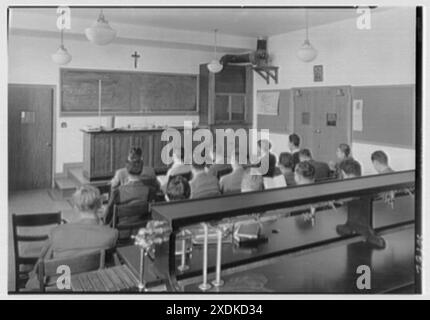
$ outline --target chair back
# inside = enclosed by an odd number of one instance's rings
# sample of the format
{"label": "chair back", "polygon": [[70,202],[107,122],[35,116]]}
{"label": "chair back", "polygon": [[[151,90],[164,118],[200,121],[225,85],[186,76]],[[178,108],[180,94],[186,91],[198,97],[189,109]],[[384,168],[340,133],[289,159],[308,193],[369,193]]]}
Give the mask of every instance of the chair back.
{"label": "chair back", "polygon": [[136,232],[140,228],[145,227],[150,217],[151,219],[147,201],[135,201],[130,203],[124,204],[114,205],[113,228],[116,228],[119,232],[119,237],[118,242],[120,243],[130,239],[130,236]]}
{"label": "chair back", "polygon": [[[56,212],[50,213],[25,214],[19,215],[13,213],[12,216],[13,241],[15,260],[15,290],[18,291],[22,288],[24,288],[28,278],[28,272],[33,268],[39,257],[43,246],[39,245],[41,250],[35,250],[34,254],[24,255],[20,248],[20,243],[25,243],[29,246],[39,244],[48,239],[49,235],[48,230],[44,233],[39,233],[41,232],[31,234],[28,229],[31,228],[54,226],[61,224],[62,220],[60,211]],[[25,227],[28,232],[23,233],[18,230]],[[21,267],[24,267],[27,266],[29,270],[21,270]]]}
{"label": "chair back", "polygon": [[64,270],[59,269],[60,266],[68,266],[71,275],[82,273],[104,268],[105,264],[105,250],[98,250],[92,252],[61,258],[43,259],[39,260],[38,267],[38,277],[40,289],[41,292],[45,292],[47,288],[58,289],[56,286],[56,279]]}

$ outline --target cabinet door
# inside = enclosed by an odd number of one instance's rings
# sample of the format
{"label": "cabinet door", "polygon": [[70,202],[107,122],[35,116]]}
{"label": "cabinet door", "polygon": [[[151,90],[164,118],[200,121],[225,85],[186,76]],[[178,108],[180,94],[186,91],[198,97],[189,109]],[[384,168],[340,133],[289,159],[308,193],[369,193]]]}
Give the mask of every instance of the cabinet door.
{"label": "cabinet door", "polygon": [[151,132],[140,132],[132,135],[131,140],[130,146],[133,147],[139,147],[142,149],[144,166],[152,166],[153,148],[153,140]]}
{"label": "cabinet door", "polygon": [[114,172],[113,166],[112,141],[112,134],[104,134],[100,133],[93,136],[92,145],[92,154],[91,159],[92,166],[92,171],[91,178],[105,178],[113,176]]}
{"label": "cabinet door", "polygon": [[165,168],[168,166],[162,161],[161,156],[161,152],[163,148],[168,142],[164,141],[161,140],[161,132],[154,132],[152,133],[153,145],[153,153],[152,151],[153,158],[153,162],[152,166],[155,168]]}
{"label": "cabinet door", "polygon": [[131,134],[127,133],[120,133],[112,136],[113,142],[113,152],[112,156],[113,160],[113,165],[114,171],[120,168],[121,168],[125,167],[130,147]]}
{"label": "cabinet door", "polygon": [[242,66],[225,66],[221,72],[215,74],[215,93],[246,93],[246,68]]}
{"label": "cabinet door", "polygon": [[230,119],[230,99],[229,95],[216,95],[215,100],[215,111],[214,109],[215,117],[215,123],[221,123],[228,122]]}
{"label": "cabinet door", "polygon": [[232,95],[231,98],[231,120],[234,121],[245,121],[245,110],[246,106],[245,102],[246,100],[244,95]]}

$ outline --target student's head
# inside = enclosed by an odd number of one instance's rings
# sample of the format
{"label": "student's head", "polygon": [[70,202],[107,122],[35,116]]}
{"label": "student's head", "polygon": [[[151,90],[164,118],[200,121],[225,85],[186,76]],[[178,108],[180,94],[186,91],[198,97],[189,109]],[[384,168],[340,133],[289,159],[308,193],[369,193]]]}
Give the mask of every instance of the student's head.
{"label": "student's head", "polygon": [[312,160],[312,155],[309,149],[303,149],[299,151],[299,160],[302,161],[307,161]]}
{"label": "student's head", "polygon": [[343,160],[350,157],[351,155],[351,150],[349,145],[344,143],[341,143],[338,147],[336,151],[336,155],[339,160]]}
{"label": "student's head", "polygon": [[347,158],[340,163],[339,167],[342,173],[342,177],[345,179],[357,177],[361,177],[361,166],[359,162],[351,158]]}
{"label": "student's head", "polygon": [[126,169],[129,175],[133,177],[137,177],[140,176],[141,173],[143,168],[143,161],[140,159],[136,159],[132,160],[128,160],[126,164]]}
{"label": "student's head", "polygon": [[290,151],[293,151],[299,148],[300,144],[300,138],[297,134],[293,133],[289,135],[289,147]]}
{"label": "student's head", "polygon": [[315,179],[315,169],[313,165],[308,161],[302,161],[304,162],[299,162],[295,167],[295,178],[296,184],[301,185],[311,183],[313,183]]}
{"label": "student's head", "polygon": [[380,173],[384,171],[388,166],[388,157],[385,152],[384,152],[380,150],[373,152],[371,155],[371,160],[374,167],[377,172]]}
{"label": "student's head", "polygon": [[72,197],[73,202],[75,206],[79,211],[81,213],[94,214],[97,218],[96,214],[97,210],[101,207],[102,202],[101,200],[100,191],[96,188],[90,185],[84,185],[76,190]]}
{"label": "student's head", "polygon": [[288,173],[293,171],[294,165],[294,159],[292,154],[287,152],[284,152],[280,154],[279,159],[279,167],[283,174]]}
{"label": "student's head", "polygon": [[128,156],[128,161],[131,161],[138,160],[142,159],[142,149],[138,147],[133,147],[131,148],[130,148]]}
{"label": "student's head", "polygon": [[166,201],[181,200],[188,199],[190,196],[190,186],[187,180],[187,179],[182,176],[178,175],[180,176],[173,176],[168,183],[166,190]]}
{"label": "student's head", "polygon": [[255,170],[249,170],[243,176],[241,184],[241,192],[262,191],[264,188],[264,183],[262,175],[257,173]]}
{"label": "student's head", "polygon": [[261,139],[263,140],[258,140],[257,144],[259,149],[260,149],[262,153],[268,153],[272,147],[271,142],[267,139]]}

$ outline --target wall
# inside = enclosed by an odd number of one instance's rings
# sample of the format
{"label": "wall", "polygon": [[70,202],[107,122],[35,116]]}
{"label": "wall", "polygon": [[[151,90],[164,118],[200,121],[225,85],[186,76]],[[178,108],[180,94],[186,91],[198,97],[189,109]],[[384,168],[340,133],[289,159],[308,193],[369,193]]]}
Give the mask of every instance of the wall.
{"label": "wall", "polygon": [[[314,47],[318,50],[318,56],[313,62],[307,63],[301,62],[296,56],[296,52],[304,40],[305,34],[304,30],[297,31],[271,37],[268,41],[268,50],[272,57],[272,65],[279,66],[279,83],[267,85],[258,75],[254,76],[255,90],[285,89],[297,87],[348,85],[356,86],[363,85],[376,85],[409,84],[415,83],[415,9],[405,7],[381,11],[371,14],[371,30],[360,30],[356,28],[356,19],[350,19],[309,29],[309,38]],[[364,167],[363,172],[370,173],[373,169],[368,160],[371,150],[382,148],[388,152],[395,169],[410,169],[415,167],[415,151],[409,149],[393,148],[385,146],[357,143],[353,142],[352,146],[354,154],[359,157]],[[284,134],[271,134],[276,153],[288,150],[288,133]],[[313,83],[313,65],[324,65],[324,82]],[[255,112],[254,122],[256,126],[257,117]],[[309,20],[313,19],[310,13]]]}
{"label": "wall", "polygon": [[[324,65],[324,81],[317,84],[318,86],[341,85],[366,85],[407,84],[414,83],[415,51],[415,11],[412,7],[386,10],[372,14],[372,30],[357,30],[355,19],[346,20],[310,29],[310,40],[320,53],[313,63],[303,63],[296,58],[296,51],[304,40],[304,29],[268,38],[268,48],[272,58],[272,64],[280,67],[279,72],[279,84],[268,84],[254,72],[254,95],[257,90],[282,89],[305,86],[314,86],[312,71],[313,65],[320,64]],[[199,64],[212,60],[212,53],[207,51],[187,50],[125,44],[111,44],[100,48],[85,41],[66,39],[65,45],[74,58],[67,67],[124,70],[134,70],[131,54],[137,50],[141,55],[138,70],[143,71],[185,73],[198,73]],[[58,46],[58,39],[12,34],[9,37],[9,83],[58,84],[59,68],[51,60],[50,55],[55,52]],[[97,117],[56,117],[55,127],[56,140],[55,171],[62,172],[64,163],[82,162],[82,133],[78,130],[86,125],[98,125]],[[198,117],[171,116],[167,117],[148,117],[117,117],[116,122],[117,126],[132,124],[152,124],[178,126],[186,119],[198,122]],[[399,169],[410,168],[414,163],[414,152],[395,148],[389,150],[393,162],[399,164]],[[277,153],[287,150],[287,134],[271,134]],[[354,147],[366,153],[375,146],[352,143]],[[57,116],[59,105],[59,93],[57,89]],[[364,172],[373,170],[365,165]],[[63,122],[67,124],[67,128],[60,128]],[[254,126],[256,127],[256,113],[254,112]],[[409,156],[399,159],[400,154]]]}
{"label": "wall", "polygon": [[[138,71],[163,72],[194,74],[198,74],[199,64],[212,60],[212,53],[205,51],[187,50],[167,48],[144,47],[113,44],[99,47],[91,44],[87,41],[71,40],[66,40],[64,44],[74,59],[66,67],[123,70],[134,70],[134,61],[130,56],[134,51],[138,51],[142,57],[138,63]],[[51,55],[58,49],[58,40],[49,38],[17,35],[12,34],[9,38],[9,83],[44,84],[59,85],[59,67],[52,62]],[[64,163],[83,162],[83,135],[80,129],[87,125],[99,125],[98,117],[59,117],[59,94],[57,86],[57,92],[55,135],[56,133],[55,172],[62,172]],[[155,124],[159,125],[182,126],[184,120],[198,121],[198,116],[144,116],[142,117],[116,117],[116,126]],[[61,123],[67,123],[66,129],[61,127]],[[109,120],[104,118],[104,124]]]}

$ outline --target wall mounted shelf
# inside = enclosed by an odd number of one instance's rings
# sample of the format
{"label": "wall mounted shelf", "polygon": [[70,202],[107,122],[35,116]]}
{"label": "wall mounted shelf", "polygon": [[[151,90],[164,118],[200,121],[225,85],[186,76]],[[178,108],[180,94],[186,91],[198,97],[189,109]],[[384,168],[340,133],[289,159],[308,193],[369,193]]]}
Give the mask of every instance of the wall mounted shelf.
{"label": "wall mounted shelf", "polygon": [[272,78],[275,82],[277,85],[278,81],[278,71],[279,67],[273,66],[261,66],[259,67],[253,67],[253,70],[257,72],[267,83],[268,84],[270,84],[270,78]]}

